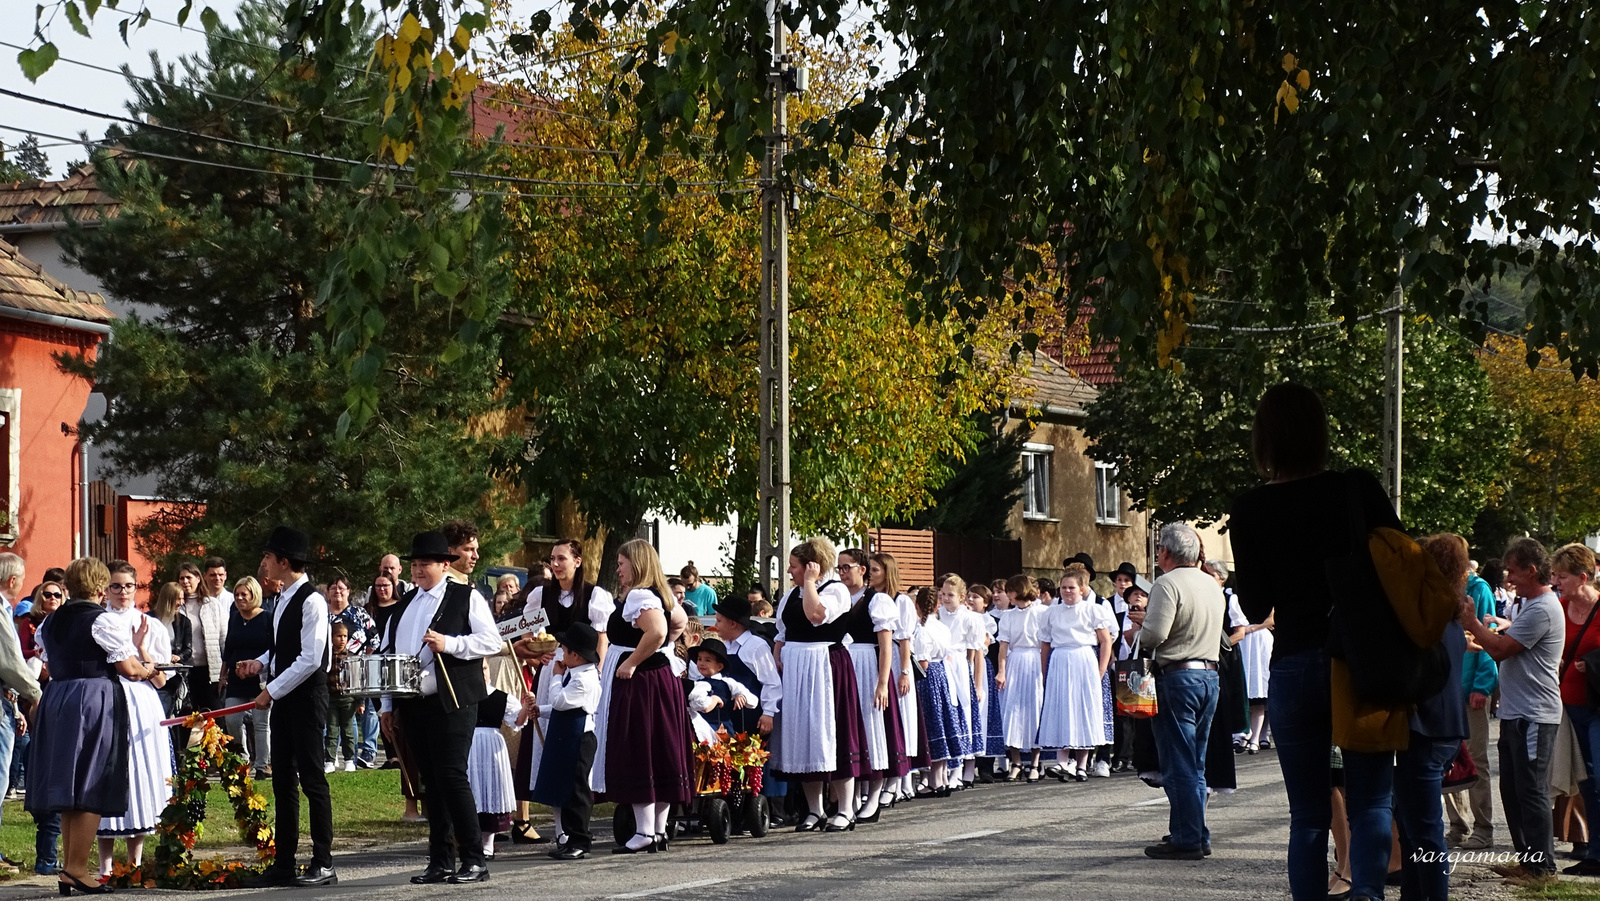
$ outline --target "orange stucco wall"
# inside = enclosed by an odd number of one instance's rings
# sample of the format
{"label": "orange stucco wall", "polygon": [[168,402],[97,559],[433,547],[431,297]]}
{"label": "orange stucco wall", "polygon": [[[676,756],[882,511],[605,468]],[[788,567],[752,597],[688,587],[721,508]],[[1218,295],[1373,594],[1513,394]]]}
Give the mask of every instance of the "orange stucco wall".
{"label": "orange stucco wall", "polygon": [[92,359],[100,338],[97,334],[0,318],[0,388],[21,389],[20,410],[15,424],[20,438],[18,516],[12,549],[24,557],[32,582],[50,566],[64,566],[72,560],[79,515],[77,437],[62,432],[62,423],[75,430],[84,411],[91,387],[87,381],[61,372],[52,355],[60,352],[85,354]]}

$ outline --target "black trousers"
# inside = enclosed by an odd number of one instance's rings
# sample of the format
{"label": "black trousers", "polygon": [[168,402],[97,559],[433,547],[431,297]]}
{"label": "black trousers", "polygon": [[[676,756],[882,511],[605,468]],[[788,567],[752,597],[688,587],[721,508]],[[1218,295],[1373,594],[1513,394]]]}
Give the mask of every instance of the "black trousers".
{"label": "black trousers", "polygon": [[429,827],[429,866],[452,869],[458,852],[462,867],[485,865],[480,828],[467,772],[468,759],[477,717],[476,703],[448,712],[437,695],[414,699],[397,700],[395,704],[407,746],[416,765],[427,804]]}
{"label": "black trousers", "polygon": [[596,735],[592,732],[585,732],[580,744],[578,758],[574,766],[573,777],[574,788],[568,804],[560,809],[559,816],[561,829],[566,845],[588,851],[592,849],[592,837],[590,823],[593,807],[593,794],[590,784],[591,769],[597,746]]}
{"label": "black trousers", "polygon": [[291,869],[295,866],[299,835],[299,793],[304,791],[309,813],[309,829],[312,842],[312,866],[331,867],[332,823],[331,797],[324,772],[323,733],[327,722],[329,697],[326,679],[321,673],[313,673],[306,682],[287,695],[274,701],[271,711],[271,755],[276,814],[275,836],[277,847],[276,867]]}
{"label": "black trousers", "polygon": [[218,686],[212,679],[212,674],[207,666],[196,666],[189,673],[190,701],[196,711],[208,711],[223,708],[223,703],[218,691]]}

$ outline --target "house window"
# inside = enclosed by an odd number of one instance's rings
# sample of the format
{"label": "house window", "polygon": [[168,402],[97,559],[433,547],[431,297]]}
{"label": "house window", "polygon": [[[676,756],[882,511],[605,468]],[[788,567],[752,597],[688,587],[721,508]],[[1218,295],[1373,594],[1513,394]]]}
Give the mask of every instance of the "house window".
{"label": "house window", "polygon": [[1024,476],[1024,518],[1041,519],[1051,518],[1050,491],[1050,475],[1053,446],[1028,443],[1023,446],[1022,461]]}
{"label": "house window", "polygon": [[0,389],[0,538],[14,540],[18,535],[17,521],[20,499],[19,483],[20,465],[20,411],[21,389]]}
{"label": "house window", "polygon": [[1120,489],[1117,484],[1115,467],[1109,464],[1097,462],[1095,470],[1096,523],[1122,525]]}

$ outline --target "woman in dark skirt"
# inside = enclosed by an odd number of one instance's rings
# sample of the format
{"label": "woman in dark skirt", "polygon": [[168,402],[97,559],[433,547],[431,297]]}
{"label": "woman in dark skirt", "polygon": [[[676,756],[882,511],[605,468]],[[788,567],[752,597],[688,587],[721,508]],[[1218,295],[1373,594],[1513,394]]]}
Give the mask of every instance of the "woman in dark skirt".
{"label": "woman in dark skirt", "polygon": [[676,606],[653,546],[637,538],[624,544],[618,552],[618,576],[623,602],[617,606],[607,630],[614,645],[634,648],[618,665],[611,688],[605,790],[610,801],[632,805],[637,832],[613,853],[665,850],[667,820],[673,803],[686,803],[693,797],[689,764],[689,725],[686,693],[670,666],[668,644],[672,608]]}
{"label": "woman in dark skirt", "polygon": [[[103,645],[93,625],[106,612],[102,605],[111,576],[105,564],[92,558],[81,558],[70,563],[64,580],[70,599],[41,625],[39,635],[51,676],[36,713],[28,766],[29,788],[24,808],[40,818],[59,812],[63,842],[59,883],[63,894],[108,892],[111,888],[91,882],[86,863],[101,817],[125,815],[128,805],[129,719],[125,696],[115,676],[148,680],[158,671],[135,656],[108,662],[108,657],[125,643],[106,638]],[[134,643],[142,645],[146,634],[136,634]]]}

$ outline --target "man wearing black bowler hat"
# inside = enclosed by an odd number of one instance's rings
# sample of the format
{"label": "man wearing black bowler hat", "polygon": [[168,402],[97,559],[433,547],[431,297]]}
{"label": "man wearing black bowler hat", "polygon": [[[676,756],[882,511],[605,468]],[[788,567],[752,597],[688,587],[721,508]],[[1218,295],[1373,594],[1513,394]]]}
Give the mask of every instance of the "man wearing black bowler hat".
{"label": "man wearing black bowler hat", "polygon": [[[467,774],[467,763],[477,718],[477,703],[488,695],[481,660],[499,653],[502,641],[486,600],[470,586],[445,580],[446,570],[460,556],[452,552],[443,532],[431,531],[416,535],[409,557],[415,588],[403,599],[404,609],[389,618],[382,644],[389,652],[417,656],[422,666],[421,697],[382,699],[382,716],[386,721],[397,715],[426,794],[429,826],[429,861],[425,872],[410,879],[415,884],[486,882],[488,874],[476,809]],[[460,870],[453,869],[456,850],[460,856]]]}
{"label": "man wearing black bowler hat", "polygon": [[[273,644],[268,653],[237,665],[239,674],[245,677],[265,673],[270,677],[254,702],[257,710],[271,709],[271,756],[276,813],[275,837],[277,852],[274,864],[249,884],[253,886],[313,886],[337,884],[331,860],[332,830],[331,798],[323,767],[323,734],[329,712],[328,675],[331,668],[328,604],[305,574],[312,553],[308,535],[288,526],[277,526],[264,546],[260,571],[284,585],[272,610]],[[306,793],[313,860],[302,874],[295,867],[299,834],[299,792]]]}

